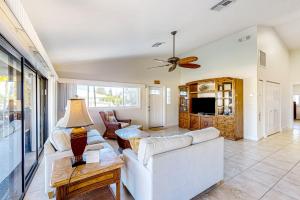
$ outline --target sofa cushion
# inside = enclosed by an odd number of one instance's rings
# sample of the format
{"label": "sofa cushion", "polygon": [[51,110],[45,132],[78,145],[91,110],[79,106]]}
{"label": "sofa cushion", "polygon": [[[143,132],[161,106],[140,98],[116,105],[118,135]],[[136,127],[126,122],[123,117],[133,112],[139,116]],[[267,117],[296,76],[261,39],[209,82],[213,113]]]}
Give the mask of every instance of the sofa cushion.
{"label": "sofa cushion", "polygon": [[99,143],[95,144],[88,145],[85,147],[85,151],[91,151],[103,149],[104,147],[102,144]]}
{"label": "sofa cushion", "polygon": [[217,129],[213,127],[209,127],[204,129],[192,131],[186,133],[183,135],[191,136],[193,138],[192,143],[192,144],[196,144],[210,140],[214,139],[218,137],[219,137],[220,133],[221,132]]}
{"label": "sofa cushion", "polygon": [[54,147],[56,150],[61,152],[63,151],[67,151],[71,149],[70,135],[64,131],[59,129],[57,129],[53,131],[49,138],[51,143]]}
{"label": "sofa cushion", "polygon": [[138,160],[145,165],[147,165],[148,161],[149,160],[151,156],[161,153],[181,148],[191,145],[192,141],[192,137],[191,137],[187,135],[174,135],[176,136],[158,137],[154,137],[144,138],[140,140],[139,148],[138,153]]}
{"label": "sofa cushion", "polygon": [[104,139],[96,129],[92,129],[88,131],[87,134],[87,144],[89,145],[101,143],[106,142]]}

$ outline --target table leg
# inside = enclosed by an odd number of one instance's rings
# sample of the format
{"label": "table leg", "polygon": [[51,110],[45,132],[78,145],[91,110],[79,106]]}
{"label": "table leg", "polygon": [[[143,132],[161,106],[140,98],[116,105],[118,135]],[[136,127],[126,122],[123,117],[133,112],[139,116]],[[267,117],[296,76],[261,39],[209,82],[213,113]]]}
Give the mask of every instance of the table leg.
{"label": "table leg", "polygon": [[117,181],[116,184],[116,200],[120,200],[120,181]]}
{"label": "table leg", "polygon": [[56,190],[56,200],[66,200],[67,192],[67,188],[65,187],[58,187]]}

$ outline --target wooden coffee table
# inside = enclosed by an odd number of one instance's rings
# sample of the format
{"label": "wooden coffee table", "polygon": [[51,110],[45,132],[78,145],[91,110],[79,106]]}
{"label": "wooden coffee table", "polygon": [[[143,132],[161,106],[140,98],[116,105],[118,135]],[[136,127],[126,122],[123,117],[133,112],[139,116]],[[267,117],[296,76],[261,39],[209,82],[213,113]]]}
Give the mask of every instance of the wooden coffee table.
{"label": "wooden coffee table", "polygon": [[120,200],[120,180],[121,168],[124,163],[116,154],[113,150],[109,149],[100,149],[100,163],[92,163],[78,166],[75,170],[72,166],[70,157],[67,157],[54,161],[51,182],[51,186],[56,188],[56,200],[64,200],[75,197],[94,190],[105,187],[110,186],[108,185],[116,183],[116,194],[115,199]]}
{"label": "wooden coffee table", "polygon": [[129,140],[131,138],[142,138],[149,137],[150,135],[150,134],[139,129],[142,127],[137,125],[133,125],[128,127],[116,130],[115,132],[117,136],[117,140],[119,147],[119,151],[122,152],[122,150],[127,148],[131,148],[131,146]]}

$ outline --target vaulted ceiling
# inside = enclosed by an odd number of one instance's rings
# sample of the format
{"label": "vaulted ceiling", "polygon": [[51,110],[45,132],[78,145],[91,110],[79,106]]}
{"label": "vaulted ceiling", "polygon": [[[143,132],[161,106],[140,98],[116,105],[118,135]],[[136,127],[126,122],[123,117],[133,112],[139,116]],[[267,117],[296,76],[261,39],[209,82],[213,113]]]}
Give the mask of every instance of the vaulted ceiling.
{"label": "vaulted ceiling", "polygon": [[[171,38],[169,34],[172,30],[179,30],[176,49],[180,53],[192,49],[248,27],[255,25],[271,25],[277,30],[290,49],[300,49],[300,0],[238,0],[228,7],[219,12],[209,9],[221,0],[104,0],[21,0],[35,28],[53,63],[58,64],[88,60],[96,60],[126,57],[145,57],[171,54]],[[166,42],[162,46],[155,48],[150,47],[156,42]]]}

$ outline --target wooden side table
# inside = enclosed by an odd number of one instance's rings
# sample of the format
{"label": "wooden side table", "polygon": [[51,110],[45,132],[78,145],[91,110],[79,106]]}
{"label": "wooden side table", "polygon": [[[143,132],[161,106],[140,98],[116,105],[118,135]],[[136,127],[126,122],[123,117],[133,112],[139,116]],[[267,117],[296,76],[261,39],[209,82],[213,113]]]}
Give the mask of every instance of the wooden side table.
{"label": "wooden side table", "polygon": [[109,149],[100,149],[100,163],[92,163],[78,166],[76,169],[72,168],[70,156],[54,161],[51,182],[51,186],[56,188],[56,200],[64,200],[78,196],[93,190],[107,186],[111,184],[116,184],[116,194],[115,199],[120,200],[120,183],[121,167],[123,166],[124,162],[117,156],[113,150]]}

